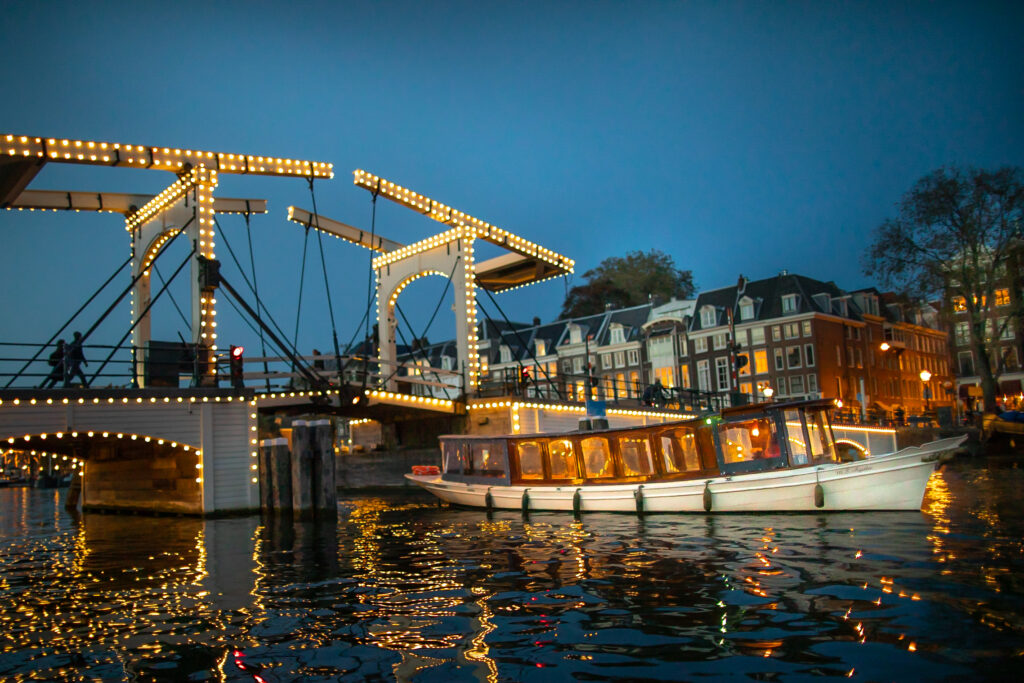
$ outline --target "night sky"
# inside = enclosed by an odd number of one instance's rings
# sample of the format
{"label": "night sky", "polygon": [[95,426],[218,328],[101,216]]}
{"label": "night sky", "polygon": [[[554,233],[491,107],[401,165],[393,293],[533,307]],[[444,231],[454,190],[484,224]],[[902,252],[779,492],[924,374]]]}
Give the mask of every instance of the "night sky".
{"label": "night sky", "polygon": [[[1024,6],[1020,3],[642,3],[180,3],[2,2],[3,46],[0,133],[63,137],[330,161],[336,178],[315,184],[320,213],[360,227],[370,228],[371,196],[352,184],[351,170],[364,168],[576,259],[577,276],[497,296],[512,319],[555,318],[567,289],[603,259],[632,250],[663,249],[706,290],[734,283],[739,273],[758,279],[788,269],[850,289],[876,284],[861,272],[860,257],[873,231],[917,178],[942,165],[1024,165]],[[44,342],[128,255],[129,241],[119,215],[1,212],[4,341]],[[285,219],[288,204],[311,208],[308,186],[301,179],[222,175],[218,196],[268,198],[271,213],[253,218],[256,269],[266,304],[290,338],[295,327],[304,231]],[[331,238],[323,243],[339,338],[344,347],[366,310],[370,252]],[[157,193],[174,179],[169,173],[49,164],[30,188]],[[299,328],[299,350],[330,349],[330,324],[317,242],[311,236]],[[377,232],[402,243],[442,231],[439,224],[382,200],[377,211]],[[421,334],[445,286],[441,278],[423,278],[408,288],[399,302]],[[223,215],[217,251],[229,279],[241,283],[225,241],[249,264],[243,220]],[[252,345],[256,336],[227,305],[220,304],[220,342]],[[155,307],[154,339],[190,334],[169,300]],[[130,324],[126,301],[90,341],[115,342]],[[453,335],[450,294],[428,335],[434,341]],[[112,288],[72,328],[87,328],[116,296]],[[179,243],[159,267],[168,276],[188,251]],[[171,291],[187,315],[187,287],[177,281]]]}

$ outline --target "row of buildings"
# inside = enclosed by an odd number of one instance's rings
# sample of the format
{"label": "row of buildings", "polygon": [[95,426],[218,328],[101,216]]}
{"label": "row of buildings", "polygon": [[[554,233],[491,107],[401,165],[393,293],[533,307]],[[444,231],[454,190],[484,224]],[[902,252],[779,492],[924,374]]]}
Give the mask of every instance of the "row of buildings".
{"label": "row of buildings", "polygon": [[[932,409],[953,408],[957,398],[956,373],[969,369],[961,355],[953,355],[936,306],[909,306],[892,295],[869,289],[847,292],[834,284],[783,271],[776,276],[703,292],[695,298],[605,311],[595,315],[544,323],[481,322],[481,391],[497,394],[515,391],[527,396],[581,400],[587,396],[613,401],[641,399],[647,387],[659,381],[669,398],[688,404],[711,401],[718,405],[769,398],[790,400],[825,397],[841,399],[846,409],[863,418],[921,414]],[[454,343],[425,345],[409,357],[419,364],[448,369],[456,367]]]}

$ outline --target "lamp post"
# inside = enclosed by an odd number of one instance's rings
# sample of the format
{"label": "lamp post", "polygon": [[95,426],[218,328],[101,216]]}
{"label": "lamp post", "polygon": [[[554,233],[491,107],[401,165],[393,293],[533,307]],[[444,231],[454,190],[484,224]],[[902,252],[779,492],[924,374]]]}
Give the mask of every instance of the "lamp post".
{"label": "lamp post", "polygon": [[930,385],[928,383],[933,374],[926,369],[922,369],[919,374],[920,379],[924,384],[923,394],[925,402],[925,413],[928,413],[930,409],[929,402],[931,395]]}
{"label": "lamp post", "polygon": [[900,357],[906,349],[903,347],[893,345],[888,342],[883,341],[879,347],[882,352],[892,352],[896,358],[896,372],[897,376],[896,381],[898,401],[898,406],[902,411],[902,367],[900,361]]}
{"label": "lamp post", "polygon": [[765,399],[770,402],[774,393],[773,388],[769,384],[765,383],[763,384],[759,384],[758,387]]}

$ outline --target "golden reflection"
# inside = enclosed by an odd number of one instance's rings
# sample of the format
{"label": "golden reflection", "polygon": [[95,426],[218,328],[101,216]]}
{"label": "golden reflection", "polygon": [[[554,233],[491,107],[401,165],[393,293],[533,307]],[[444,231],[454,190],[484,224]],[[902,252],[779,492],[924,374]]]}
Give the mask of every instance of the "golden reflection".
{"label": "golden reflection", "polygon": [[[395,678],[405,680],[424,670],[443,665],[450,660],[427,657],[422,650],[462,648],[460,656],[469,664],[484,668],[477,677],[497,681],[497,667],[490,655],[484,638],[495,629],[488,601],[491,594],[485,588],[469,587],[481,612],[469,621],[475,626],[469,640],[460,632],[440,632],[442,620],[464,616],[456,609],[467,603],[462,591],[466,589],[458,563],[451,553],[452,538],[461,539],[466,535],[486,537],[507,537],[512,531],[511,522],[503,520],[481,520],[469,534],[454,524],[437,524],[424,536],[415,536],[404,518],[396,517],[395,523],[383,519],[384,513],[433,508],[420,504],[395,506],[381,499],[355,500],[348,516],[349,521],[358,531],[353,543],[350,562],[359,573],[359,602],[371,608],[369,614],[381,621],[368,630],[369,644],[398,653],[402,658],[392,667]],[[383,547],[397,538],[408,547],[405,556],[412,559],[402,565],[388,564],[383,559]],[[469,538],[462,543],[473,543]]]}

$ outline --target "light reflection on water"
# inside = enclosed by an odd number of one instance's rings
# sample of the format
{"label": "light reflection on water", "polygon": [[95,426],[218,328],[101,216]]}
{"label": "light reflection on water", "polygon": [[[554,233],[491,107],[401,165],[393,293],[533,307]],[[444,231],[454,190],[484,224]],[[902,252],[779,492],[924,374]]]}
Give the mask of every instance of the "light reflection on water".
{"label": "light reflection on water", "polygon": [[1013,458],[957,462],[934,476],[922,512],[812,515],[660,515],[641,519],[628,515],[585,515],[581,523],[564,514],[494,514],[440,507],[419,495],[345,498],[337,525],[252,517],[214,520],[97,515],[70,516],[55,491],[0,489],[0,677],[4,680],[363,680],[563,680],[574,678],[667,680],[728,676],[794,680],[819,675],[874,680],[957,677],[1000,678],[1014,675],[1024,652],[1024,503],[1020,502],[1024,471]]}

